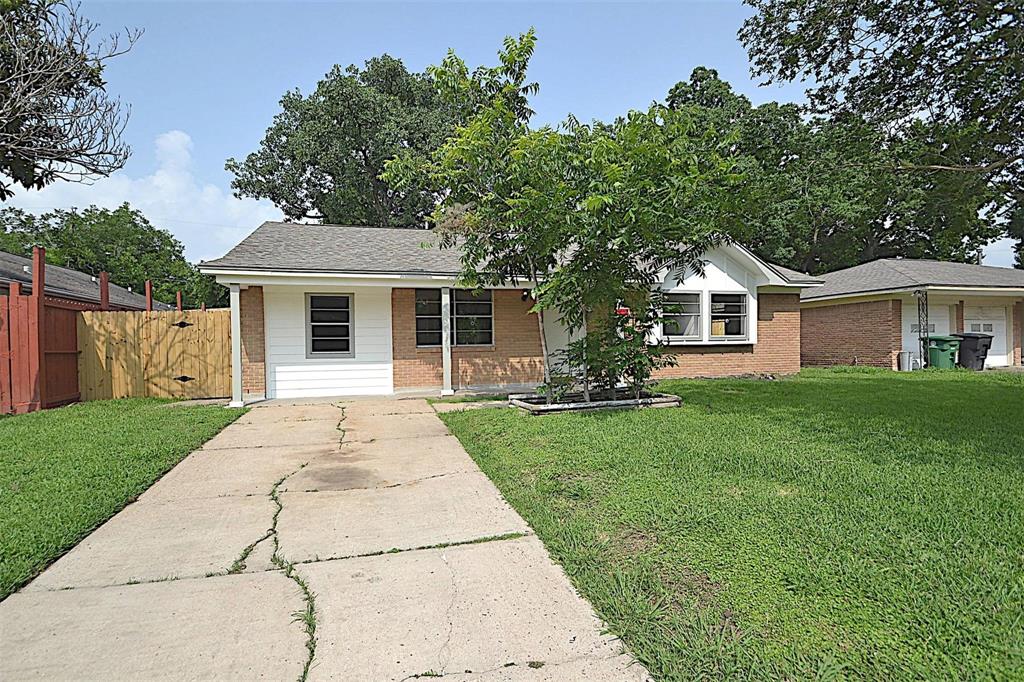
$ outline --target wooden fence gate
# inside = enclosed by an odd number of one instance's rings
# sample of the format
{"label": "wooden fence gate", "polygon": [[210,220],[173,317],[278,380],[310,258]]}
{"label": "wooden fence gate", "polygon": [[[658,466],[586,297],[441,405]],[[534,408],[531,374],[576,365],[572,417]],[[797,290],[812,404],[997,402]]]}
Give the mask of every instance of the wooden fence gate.
{"label": "wooden fence gate", "polygon": [[130,397],[169,397],[186,399],[226,397],[231,395],[230,310],[138,312],[89,311],[78,313],[79,385],[82,400],[91,400]]}

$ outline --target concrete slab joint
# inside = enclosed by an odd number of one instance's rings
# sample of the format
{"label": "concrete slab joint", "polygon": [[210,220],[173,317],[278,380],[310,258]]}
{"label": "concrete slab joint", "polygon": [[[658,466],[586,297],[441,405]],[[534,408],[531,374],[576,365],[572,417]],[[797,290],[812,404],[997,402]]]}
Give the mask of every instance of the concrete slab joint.
{"label": "concrete slab joint", "polygon": [[506,502],[424,400],[374,400],[333,404],[270,402],[259,405],[198,450],[19,593],[0,604],[6,634],[0,642],[0,678],[228,678],[408,680],[431,675],[476,680],[648,680],[648,674],[603,627],[523,520]]}

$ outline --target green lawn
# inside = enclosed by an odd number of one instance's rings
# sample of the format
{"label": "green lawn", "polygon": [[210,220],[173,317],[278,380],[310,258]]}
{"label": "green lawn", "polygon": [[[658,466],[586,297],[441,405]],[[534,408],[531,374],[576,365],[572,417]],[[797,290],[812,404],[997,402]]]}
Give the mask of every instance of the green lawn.
{"label": "green lawn", "polygon": [[243,413],[216,406],[171,407],[167,401],[143,399],[88,402],[57,409],[0,419],[0,599],[6,597],[130,502],[189,453]]}
{"label": "green lawn", "polygon": [[1024,679],[1024,374],[973,374],[956,371],[903,373],[852,370],[808,371],[784,381],[666,381],[660,388],[683,396],[683,408],[529,417],[511,409],[448,413],[441,416],[516,509],[524,515],[582,593],[659,680],[703,678]]}

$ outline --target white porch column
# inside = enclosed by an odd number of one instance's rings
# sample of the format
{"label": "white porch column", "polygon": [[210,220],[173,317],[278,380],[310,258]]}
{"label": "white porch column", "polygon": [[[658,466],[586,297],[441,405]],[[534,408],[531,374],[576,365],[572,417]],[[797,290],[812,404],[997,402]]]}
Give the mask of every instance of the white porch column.
{"label": "white porch column", "polygon": [[445,286],[441,291],[442,340],[442,356],[443,378],[442,395],[453,395],[452,380],[451,335],[451,289]]}
{"label": "white porch column", "polygon": [[242,383],[241,331],[240,316],[240,286],[236,284],[229,284],[230,312],[231,360],[232,399],[228,407],[239,408],[244,407]]}

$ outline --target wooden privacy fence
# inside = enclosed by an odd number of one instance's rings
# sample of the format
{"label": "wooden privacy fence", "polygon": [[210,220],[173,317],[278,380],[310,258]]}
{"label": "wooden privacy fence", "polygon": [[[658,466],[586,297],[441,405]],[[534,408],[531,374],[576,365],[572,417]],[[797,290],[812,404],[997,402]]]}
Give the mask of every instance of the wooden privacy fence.
{"label": "wooden privacy fence", "polygon": [[82,400],[91,400],[130,397],[169,397],[189,399],[231,396],[230,310],[189,311],[136,312],[88,311],[79,313],[77,330],[79,354],[78,363],[79,388]]}

